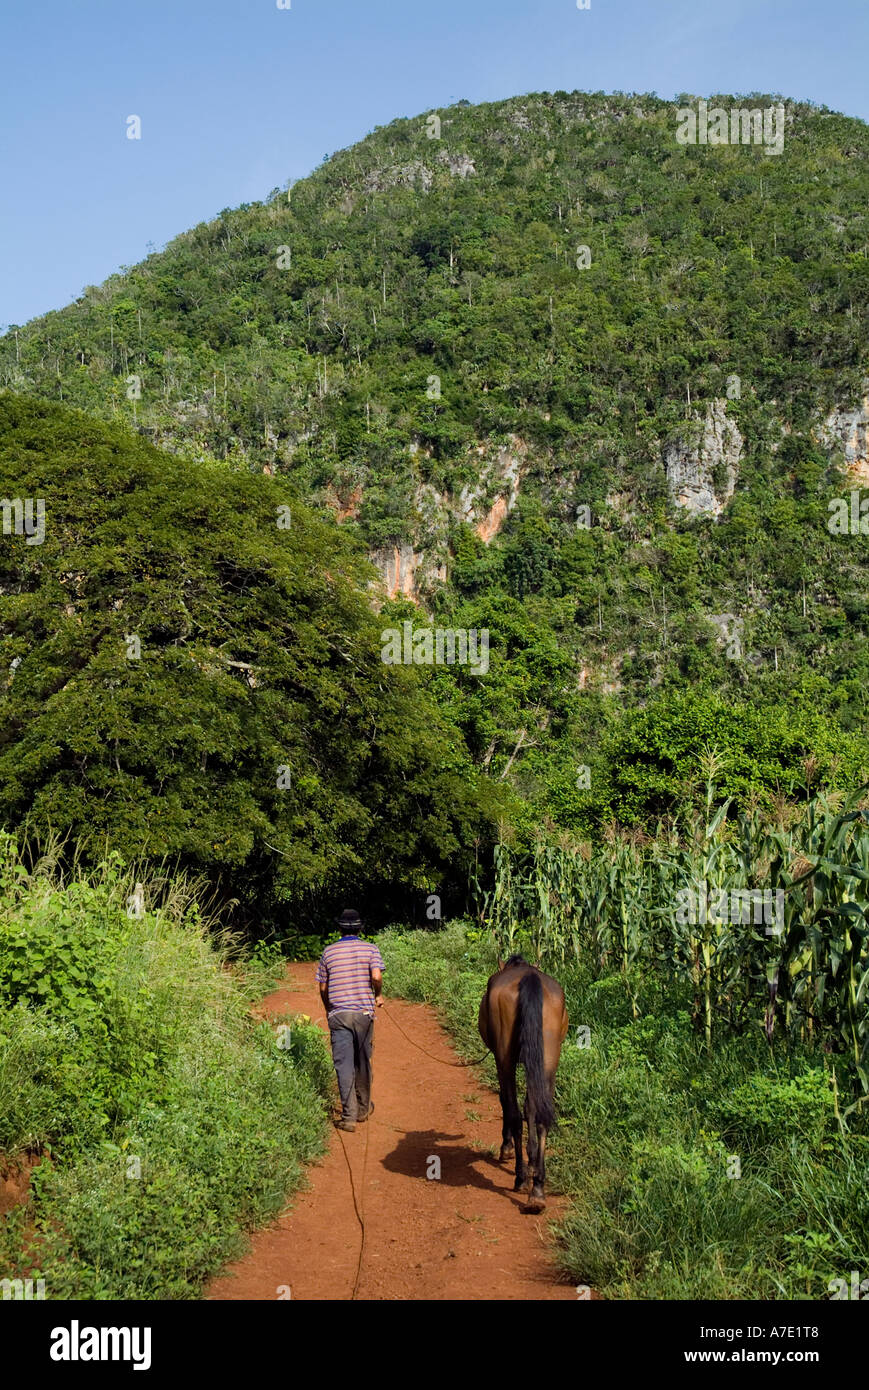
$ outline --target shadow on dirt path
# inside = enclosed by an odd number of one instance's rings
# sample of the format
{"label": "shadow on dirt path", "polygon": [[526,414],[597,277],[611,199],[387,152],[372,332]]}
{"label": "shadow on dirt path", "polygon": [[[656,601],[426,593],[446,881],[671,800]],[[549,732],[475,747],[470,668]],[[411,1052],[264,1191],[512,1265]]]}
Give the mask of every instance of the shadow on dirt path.
{"label": "shadow on dirt path", "polygon": [[[444,1066],[411,1046],[386,1015],[389,1010],[416,1044],[447,1061],[458,1058],[429,1006],[387,999],[387,1009],[377,1012],[374,1054],[373,1116],[351,1134],[332,1130],[327,1155],[309,1170],[310,1188],[294,1196],[292,1208],[268,1228],[253,1234],[251,1253],[228,1267],[208,1288],[209,1300],[350,1300],[358,1277],[358,1300],[577,1300],[576,1288],[560,1281],[550,1253],[546,1223],[563,1212],[563,1201],[551,1198],[544,1215],[523,1214],[524,1198],[512,1191],[512,1169],[496,1162],[502,1121],[497,1095],[476,1082],[472,1072]],[[262,1013],[306,1012],[326,1030],[312,962],[289,966],[286,985],[263,1001]],[[362,1234],[354,1205],[348,1163],[364,1215],[366,1235],[361,1269],[359,1263]],[[440,1180],[428,1179],[435,1158],[440,1160]]]}

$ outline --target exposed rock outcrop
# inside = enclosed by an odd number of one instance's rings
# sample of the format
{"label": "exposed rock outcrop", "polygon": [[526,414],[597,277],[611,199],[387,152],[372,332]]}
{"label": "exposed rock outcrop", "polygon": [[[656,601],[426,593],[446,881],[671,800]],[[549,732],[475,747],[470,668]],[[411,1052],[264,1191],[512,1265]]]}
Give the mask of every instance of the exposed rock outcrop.
{"label": "exposed rock outcrop", "polygon": [[388,598],[404,597],[414,601],[418,601],[420,585],[436,581],[445,582],[447,577],[446,566],[435,561],[424,552],[418,552],[409,544],[405,543],[399,546],[387,547],[371,552],[369,557],[380,571],[384,590]]}
{"label": "exposed rock outcrop", "polygon": [[363,485],[359,484],[350,489],[342,498],[331,485],[326,490],[326,503],[334,512],[336,520],[340,522],[357,519],[363,495]]}
{"label": "exposed rock outcrop", "polygon": [[475,530],[484,543],[488,544],[498,532],[508,512],[509,508],[507,499],[503,496],[497,498],[487,515],[476,525]]}
{"label": "exposed rock outcrop", "polygon": [[[415,159],[406,163],[372,169],[362,179],[362,193],[381,192],[399,186],[410,188],[418,188],[427,193],[434,185],[435,171],[421,159]],[[434,157],[453,176],[464,180],[470,175],[476,174],[475,161],[465,153],[455,153],[441,147]]]}
{"label": "exposed rock outcrop", "polygon": [[414,160],[402,165],[395,165],[385,168],[377,168],[366,174],[362,182],[363,193],[381,192],[399,186],[413,188],[419,185],[426,193],[433,185],[433,172],[422,160]]}
{"label": "exposed rock outcrop", "polygon": [[[486,545],[498,532],[518,499],[522,478],[527,466],[527,445],[518,436],[512,435],[493,451],[490,445],[480,445],[474,451],[476,482],[464,487],[457,498],[427,482],[418,482],[413,497],[419,521],[415,530],[416,545],[408,543],[380,548],[369,553],[369,558],[380,571],[383,588],[389,598],[404,597],[419,602],[422,590],[447,579],[447,566],[444,560],[451,521],[460,520],[471,526]],[[361,487],[345,498],[328,497],[340,521],[356,514],[361,498]],[[411,443],[410,452],[415,456],[419,451],[417,445]]]}
{"label": "exposed rock outcrop", "polygon": [[669,494],[673,503],[697,515],[719,515],[734,493],[742,452],[743,440],[737,424],[726,415],[726,399],[717,399],[709,404],[704,422],[697,417],[694,431],[673,441],[663,450]]}
{"label": "exposed rock outcrop", "polygon": [[[459,500],[459,516],[472,526],[486,545],[498,533],[506,517],[513,508],[519,496],[521,480],[528,448],[517,436],[511,435],[508,444],[499,446],[495,456],[486,459],[480,470],[479,480],[473,487],[467,486],[462,489]],[[486,453],[481,445],[475,452],[481,457]]]}
{"label": "exposed rock outcrop", "polygon": [[852,409],[837,407],[826,418],[820,427],[820,436],[825,448],[842,450],[850,478],[858,485],[869,485],[869,381],[864,386],[864,396],[860,405]]}
{"label": "exposed rock outcrop", "polygon": [[450,173],[463,179],[476,173],[474,160],[465,153],[453,154],[443,148],[438,154],[438,159],[448,167]]}

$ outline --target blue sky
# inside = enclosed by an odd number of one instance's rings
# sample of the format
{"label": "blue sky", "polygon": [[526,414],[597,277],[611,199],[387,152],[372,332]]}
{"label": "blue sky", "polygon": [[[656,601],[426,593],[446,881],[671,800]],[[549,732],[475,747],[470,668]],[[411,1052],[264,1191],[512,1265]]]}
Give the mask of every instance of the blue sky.
{"label": "blue sky", "polygon": [[[489,101],[531,91],[563,89],[653,91],[667,99],[678,93],[774,91],[869,119],[866,55],[869,50],[868,0],[591,0],[591,9],[579,11],[573,0],[291,0],[290,10],[277,9],[277,0],[41,0],[7,8],[0,106],[3,196],[0,200],[0,328],[62,305],[123,265],[134,263],[187,227],[308,173],[327,154],[354,142],[378,125],[458,100]],[[142,140],[126,139],[126,117],[141,116]]]}

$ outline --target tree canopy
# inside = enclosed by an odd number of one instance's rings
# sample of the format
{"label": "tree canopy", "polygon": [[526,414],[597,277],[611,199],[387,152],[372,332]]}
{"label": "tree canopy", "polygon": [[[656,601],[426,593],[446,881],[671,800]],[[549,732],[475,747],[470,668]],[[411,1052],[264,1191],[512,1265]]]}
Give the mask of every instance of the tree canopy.
{"label": "tree canopy", "polygon": [[350,536],[308,510],[281,481],[168,455],[142,440],[72,410],[8,396],[0,397],[0,490],[5,497],[43,499],[46,531],[41,545],[13,533],[0,540],[2,703],[0,774],[4,824],[67,836],[87,847],[110,845],[129,859],[171,859],[221,877],[225,889],[249,901],[337,893],[350,881],[362,897],[376,885],[438,884],[461,865],[464,848],[486,831],[493,792],[481,786],[462,736],[421,688],[415,670],[382,664],[379,622],[367,592],[372,572]]}

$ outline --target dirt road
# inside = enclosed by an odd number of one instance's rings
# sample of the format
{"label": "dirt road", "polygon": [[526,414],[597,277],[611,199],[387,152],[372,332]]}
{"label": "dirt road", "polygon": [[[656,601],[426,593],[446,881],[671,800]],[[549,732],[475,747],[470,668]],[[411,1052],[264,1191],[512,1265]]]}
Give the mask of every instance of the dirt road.
{"label": "dirt road", "polygon": [[[395,1019],[414,1042],[438,1058],[458,1060],[429,1006],[388,999],[386,1009],[377,1013],[374,1053],[373,1116],[351,1134],[331,1130],[328,1155],[309,1171],[311,1184],[276,1223],[254,1235],[251,1252],[212,1283],[206,1297],[212,1300],[349,1300],[355,1295],[360,1300],[577,1300],[574,1286],[560,1282],[548,1250],[546,1223],[562,1211],[558,1199],[550,1199],[544,1215],[523,1214],[524,1196],[512,1192],[512,1171],[496,1162],[502,1123],[497,1095],[476,1083],[472,1070],[447,1067],[421,1053],[397,1030]],[[263,1006],[265,1013],[306,1012],[327,1031],[311,962],[289,966],[286,986],[268,997]],[[364,1250],[353,1188],[365,1223]]]}

